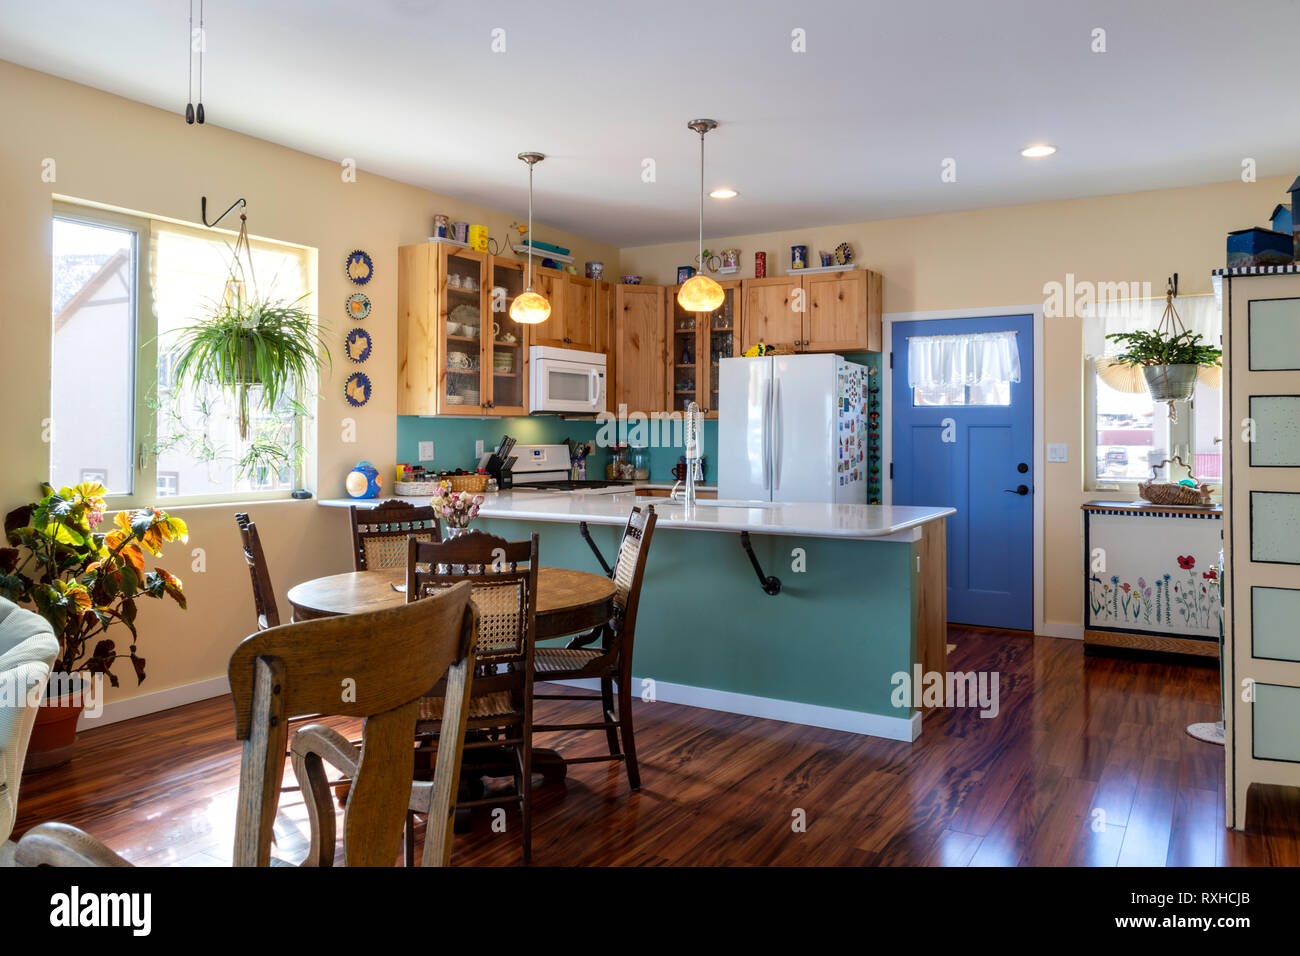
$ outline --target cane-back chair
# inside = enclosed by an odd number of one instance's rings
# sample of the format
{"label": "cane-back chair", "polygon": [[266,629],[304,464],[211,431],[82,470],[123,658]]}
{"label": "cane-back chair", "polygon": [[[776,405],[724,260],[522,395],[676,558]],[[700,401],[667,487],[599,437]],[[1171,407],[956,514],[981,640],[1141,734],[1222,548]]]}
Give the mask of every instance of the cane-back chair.
{"label": "cane-back chair", "polygon": [[[635,745],[631,698],[633,645],[639,604],[650,544],[658,517],[651,505],[644,513],[638,506],[631,509],[610,576],[615,583],[614,613],[610,620],[590,633],[573,638],[565,647],[541,646],[534,651],[535,675],[538,680],[555,681],[599,678],[601,695],[566,693],[537,693],[536,699],[567,700],[601,700],[604,720],[597,724],[537,724],[532,729],[537,732],[595,729],[605,729],[609,755],[566,759],[565,763],[624,760],[632,791],[641,788]],[[614,710],[615,684],[617,689],[618,709]],[[599,647],[587,646],[599,642]]]}
{"label": "cane-back chair", "polygon": [[[533,533],[529,541],[514,541],[473,530],[441,543],[411,540],[408,545],[407,570],[407,601],[415,601],[457,582],[470,581],[478,620],[474,648],[477,670],[467,723],[465,749],[479,758],[504,749],[513,758],[504,766],[476,759],[474,772],[489,776],[511,775],[515,780],[515,793],[458,799],[457,808],[519,801],[521,815],[523,861],[531,860],[531,751],[533,652],[535,642],[539,535]],[[417,736],[442,748],[450,729],[441,718],[444,708],[440,688],[421,701]],[[408,855],[415,855],[409,845],[412,830],[408,821]]]}

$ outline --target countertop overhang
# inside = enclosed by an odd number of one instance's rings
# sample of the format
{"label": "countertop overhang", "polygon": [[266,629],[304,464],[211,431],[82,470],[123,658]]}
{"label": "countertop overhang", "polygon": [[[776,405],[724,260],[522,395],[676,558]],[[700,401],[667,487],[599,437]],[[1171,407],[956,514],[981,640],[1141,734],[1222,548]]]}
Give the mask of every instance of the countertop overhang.
{"label": "countertop overhang", "polygon": [[[479,514],[486,518],[622,526],[634,505],[654,505],[660,530],[691,530],[832,538],[913,540],[910,530],[955,513],[954,507],[939,507],[787,502],[766,503],[762,506],[718,505],[703,499],[691,509],[663,498],[638,496],[633,493],[547,493],[507,491],[486,495]],[[391,497],[419,506],[428,505],[429,497],[381,496],[374,499],[319,499],[322,506],[372,508]]]}

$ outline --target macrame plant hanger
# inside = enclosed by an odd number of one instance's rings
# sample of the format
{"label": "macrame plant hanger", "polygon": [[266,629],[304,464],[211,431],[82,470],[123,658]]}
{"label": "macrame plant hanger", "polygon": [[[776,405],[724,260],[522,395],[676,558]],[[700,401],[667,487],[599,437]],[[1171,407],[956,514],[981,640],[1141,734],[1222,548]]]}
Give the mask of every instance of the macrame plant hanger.
{"label": "macrame plant hanger", "polygon": [[[1183,334],[1187,331],[1173,303],[1177,290],[1177,275],[1176,273],[1167,280],[1166,305],[1156,329],[1157,333],[1172,338]],[[1159,366],[1161,379],[1167,394],[1169,389],[1169,365]],[[1172,399],[1167,402],[1170,423],[1178,423],[1176,402]]]}
{"label": "macrame plant hanger", "polygon": [[[244,280],[244,269],[240,259],[241,253],[246,261],[248,278],[256,295],[256,281],[252,257],[247,232],[246,200],[242,197],[237,200],[212,222],[208,222],[206,215],[206,195],[201,200],[201,216],[205,227],[214,228],[237,207],[241,208],[240,224],[223,295],[223,306],[242,316],[246,301],[246,284]],[[240,397],[238,419],[240,438],[247,438],[249,418],[248,407],[248,390],[246,386],[239,390]],[[236,381],[245,381],[247,371],[244,367],[244,355],[240,353],[233,357]]]}

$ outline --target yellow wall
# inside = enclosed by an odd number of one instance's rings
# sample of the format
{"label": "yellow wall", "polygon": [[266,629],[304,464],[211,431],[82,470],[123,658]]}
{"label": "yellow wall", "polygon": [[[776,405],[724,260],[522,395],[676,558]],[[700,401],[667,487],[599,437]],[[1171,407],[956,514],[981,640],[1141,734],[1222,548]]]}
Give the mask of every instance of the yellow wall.
{"label": "yellow wall", "polygon": [[[884,309],[887,313],[1042,304],[1044,283],[1065,281],[1066,274],[1095,282],[1151,282],[1154,294],[1163,294],[1165,276],[1179,272],[1181,294],[1212,292],[1210,271],[1224,264],[1227,231],[1263,224],[1291,181],[1291,177],[1178,189],[711,239],[705,243],[709,249],[741,248],[741,276],[752,276],[754,251],[766,250],[769,275],[783,274],[789,266],[791,244],[807,244],[811,263],[817,263],[817,254],[847,240],[861,263],[883,274]],[[1046,464],[1044,615],[1049,633],[1082,625],[1082,534],[1079,505],[1100,495],[1083,491],[1083,415],[1082,326],[1076,318],[1045,320],[1045,441],[1069,445],[1069,464]],[[687,242],[621,249],[620,273],[641,273],[647,283],[674,283],[677,266],[693,263],[697,245]]]}
{"label": "yellow wall", "polygon": [[[330,323],[334,371],[323,383],[318,409],[319,494],[341,497],[343,475],[359,458],[371,459],[391,478],[396,432],[396,249],[428,237],[434,212],[485,225],[499,238],[521,213],[494,212],[362,172],[355,183],[343,183],[339,164],[211,126],[187,127],[178,112],[166,112],[0,61],[0,209],[0,283],[6,303],[0,315],[5,394],[0,440],[0,509],[4,512],[33,499],[49,468],[41,425],[50,407],[51,196],[57,194],[190,222],[198,220],[200,195],[209,196],[211,216],[240,196],[247,198],[250,233],[317,248],[319,255],[319,301],[322,318]],[[224,675],[231,650],[253,627],[250,587],[230,504],[175,509],[190,523],[189,547],[168,549],[161,565],[182,577],[191,605],[188,613],[155,605],[142,609],[141,650],[148,660],[148,679],[138,690],[128,667],[110,701]],[[248,507],[260,527],[285,620],[284,592],[292,583],[350,568],[346,512],[288,500]],[[343,302],[355,288],[343,275],[344,256],[355,247],[371,253],[376,276],[365,288],[374,306],[365,324],[375,337],[375,353],[364,367],[375,385],[372,400],[363,409],[350,409],[342,398],[342,381],[351,370],[340,345],[348,326]],[[539,235],[572,247],[576,262],[600,258],[616,275],[617,249],[539,226]],[[356,444],[342,443],[342,418],[357,420]],[[192,571],[190,550],[206,549],[206,571]],[[55,159],[56,182],[42,182],[42,161]],[[86,395],[87,414],[93,414],[94,391]]]}

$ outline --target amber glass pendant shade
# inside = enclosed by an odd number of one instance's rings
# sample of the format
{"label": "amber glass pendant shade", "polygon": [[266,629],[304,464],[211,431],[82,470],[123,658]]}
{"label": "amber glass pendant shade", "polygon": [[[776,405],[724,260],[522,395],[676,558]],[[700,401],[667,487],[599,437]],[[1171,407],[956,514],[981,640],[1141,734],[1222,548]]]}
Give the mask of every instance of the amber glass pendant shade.
{"label": "amber glass pendant shade", "polygon": [[725,292],[718,282],[702,273],[689,278],[680,288],[677,297],[678,302],[684,310],[694,312],[710,312],[722,306],[725,299]]}
{"label": "amber glass pendant shade", "polygon": [[538,324],[546,321],[551,312],[551,306],[547,299],[541,294],[530,290],[519,295],[512,302],[509,312],[511,319],[520,324]]}

